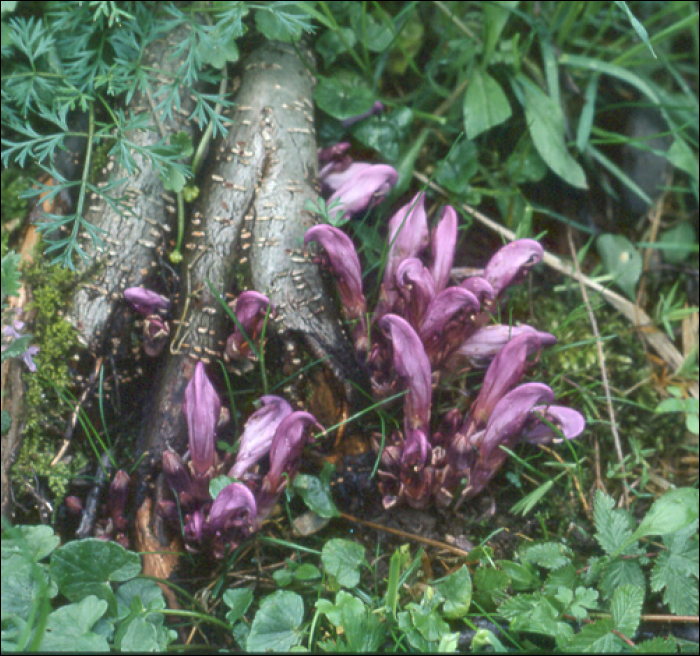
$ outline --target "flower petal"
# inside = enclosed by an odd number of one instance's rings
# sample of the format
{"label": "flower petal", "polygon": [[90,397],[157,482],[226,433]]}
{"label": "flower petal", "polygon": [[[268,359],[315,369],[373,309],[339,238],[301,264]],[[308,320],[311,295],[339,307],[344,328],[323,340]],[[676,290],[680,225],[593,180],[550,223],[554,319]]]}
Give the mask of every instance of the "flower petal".
{"label": "flower petal", "polygon": [[[256,291],[250,290],[241,293],[230,305],[238,321],[250,340],[256,342],[261,336],[266,316],[274,309],[268,297]],[[250,356],[252,350],[248,341],[238,325],[236,325],[233,332],[227,340],[225,351],[225,359],[237,361]]]}
{"label": "flower petal", "polygon": [[469,336],[456,351],[455,355],[469,359],[476,366],[483,366],[496,355],[509,341],[522,334],[527,333],[535,334],[539,340],[528,343],[528,355],[538,348],[555,344],[557,340],[554,336],[548,333],[537,331],[529,325],[511,326],[498,324],[482,327]]}
{"label": "flower petal", "polygon": [[362,318],[366,311],[366,304],[362,289],[362,274],[359,259],[353,243],[347,235],[337,228],[324,224],[314,226],[307,231],[304,240],[305,248],[311,240],[318,242],[324,250],[326,257],[317,258],[323,263],[327,262],[336,279],[345,315],[348,320],[357,320]]}
{"label": "flower petal", "polygon": [[[586,425],[584,417],[577,411],[566,407],[549,405],[551,406],[535,406],[532,413],[536,412],[544,416],[548,421],[557,426],[565,438],[569,440],[574,439],[582,433]],[[534,418],[525,429],[523,436],[529,443],[547,443],[560,435],[538,418]]]}
{"label": "flower petal", "polygon": [[432,253],[432,263],[430,269],[434,279],[437,291],[441,291],[447,287],[452,269],[457,236],[457,214],[451,206],[445,206],[442,212],[441,218],[433,233],[431,245]]}
{"label": "flower petal", "polygon": [[257,514],[257,508],[255,498],[247,486],[241,483],[235,482],[228,485],[221,490],[212,504],[207,521],[209,529],[215,533],[222,532],[235,527],[251,527],[255,521]]}
{"label": "flower petal", "polygon": [[361,212],[379,203],[397,182],[398,172],[390,165],[353,163],[343,172],[326,176],[325,183],[331,185],[337,185],[336,190],[328,200],[328,206],[336,200],[340,200],[340,204],[330,211],[331,218],[335,218],[340,212],[351,215]]}
{"label": "flower petal", "polygon": [[396,275],[396,284],[405,304],[405,308],[402,313],[412,326],[418,327],[430,302],[436,293],[436,285],[432,275],[418,258],[407,258],[399,264]]}
{"label": "flower petal", "polygon": [[156,313],[159,310],[167,310],[170,305],[169,300],[157,293],[140,287],[132,287],[124,290],[124,297],[136,311],[145,316]]}
{"label": "flower petal", "polygon": [[247,471],[262,457],[269,452],[275,433],[283,419],[290,415],[293,411],[292,407],[287,401],[280,397],[272,395],[261,396],[262,407],[251,415],[245,425],[235,463],[228,475],[234,478],[242,478]]}
{"label": "flower petal", "polygon": [[291,477],[295,471],[299,457],[307,441],[306,433],[309,426],[316,426],[322,430],[314,416],[307,412],[295,411],[283,419],[276,431],[270,450],[270,469],[266,477],[271,491],[276,492],[284,485],[283,476],[286,472]]}
{"label": "flower petal", "polygon": [[203,476],[214,465],[215,448],[214,436],[216,426],[218,422],[221,406],[219,398],[213,386],[207,376],[202,361],[196,363],[195,372],[186,389],[183,409],[187,418],[189,433],[189,445],[193,468],[199,476]]}
{"label": "flower petal", "polygon": [[542,246],[537,241],[530,239],[520,239],[507,244],[498,250],[492,257],[485,268],[483,277],[489,281],[498,296],[507,287],[522,280],[533,266],[540,262],[544,253]]}

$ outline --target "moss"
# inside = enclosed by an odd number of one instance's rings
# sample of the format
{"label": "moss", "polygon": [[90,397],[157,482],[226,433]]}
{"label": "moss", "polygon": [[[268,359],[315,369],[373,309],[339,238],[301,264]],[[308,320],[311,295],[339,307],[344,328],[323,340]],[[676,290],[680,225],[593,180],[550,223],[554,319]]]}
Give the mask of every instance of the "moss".
{"label": "moss", "polygon": [[26,389],[25,399],[26,409],[26,423],[22,451],[13,471],[14,478],[24,477],[32,481],[35,475],[47,478],[49,487],[55,498],[62,498],[70,480],[88,459],[80,454],[51,468],[50,463],[57,453],[70,410],[60,399],[58,391],[69,389],[72,384],[69,356],[76,346],[77,342],[74,329],[61,315],[70,295],[75,277],[74,273],[57,265],[49,266],[38,257],[36,262],[25,266],[22,273],[23,277],[32,289],[33,299],[27,310],[35,313],[33,329],[34,343],[41,349],[35,358],[37,373],[25,375]]}

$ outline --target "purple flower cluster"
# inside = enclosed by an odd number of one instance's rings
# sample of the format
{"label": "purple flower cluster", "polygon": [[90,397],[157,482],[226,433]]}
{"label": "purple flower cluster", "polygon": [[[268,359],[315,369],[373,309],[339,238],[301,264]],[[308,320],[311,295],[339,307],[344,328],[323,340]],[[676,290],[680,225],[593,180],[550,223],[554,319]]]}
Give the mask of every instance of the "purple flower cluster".
{"label": "purple flower cluster", "polygon": [[[215,435],[221,409],[219,398],[202,365],[200,361],[196,366],[194,375],[187,387],[183,407],[188,422],[190,459],[187,463],[173,451],[166,451],[163,456],[163,470],[176,499],[159,502],[158,511],[175,526],[183,528],[187,548],[193,551],[209,550],[220,558],[227,548],[234,548],[258,529],[298,470],[302,450],[308,441],[312,427],[322,433],[322,428],[310,413],[296,411],[281,397],[269,395],[261,398],[262,407],[252,414],[245,425],[235,461],[219,457],[215,448]],[[223,474],[234,480],[225,486],[213,499],[210,493],[210,481]],[[267,456],[269,463],[265,473],[261,473],[260,461]]]}
{"label": "purple flower cluster", "polygon": [[[377,307],[368,315],[359,259],[350,238],[332,225],[317,225],[306,231],[305,246],[316,241],[321,247],[315,260],[335,274],[345,318],[353,324],[352,335],[358,357],[368,366],[376,398],[382,399],[405,388],[403,429],[392,435],[381,456],[380,487],[386,509],[404,501],[414,507],[423,507],[433,500],[443,507],[478,494],[501,466],[506,454],[499,446],[511,447],[519,441],[547,442],[561,435],[569,439],[579,436],[586,423],[577,411],[552,405],[554,398],[550,387],[536,383],[519,384],[527,370],[529,357],[557,339],[527,326],[489,325],[503,291],[520,280],[542,259],[543,249],[535,240],[521,239],[499,249],[487,264],[482,275],[470,277],[459,285],[449,285],[457,238],[457,215],[452,207],[445,206],[431,235],[428,228],[424,193],[419,193],[390,219],[388,226],[389,247]],[[431,418],[432,392],[445,372],[467,363],[477,367],[491,360],[480,391],[466,417],[455,409],[437,422]]]}

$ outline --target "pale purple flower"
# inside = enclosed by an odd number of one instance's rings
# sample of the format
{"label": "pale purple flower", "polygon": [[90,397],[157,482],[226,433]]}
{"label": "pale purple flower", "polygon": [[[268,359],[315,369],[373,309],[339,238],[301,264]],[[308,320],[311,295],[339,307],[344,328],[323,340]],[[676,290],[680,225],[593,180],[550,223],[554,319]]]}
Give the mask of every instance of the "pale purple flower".
{"label": "pale purple flower", "polygon": [[12,341],[19,338],[23,336],[19,331],[23,330],[25,323],[20,320],[14,320],[12,326],[8,325],[3,328],[3,335]]}
{"label": "pale purple flower", "polygon": [[40,351],[39,347],[35,346],[29,346],[21,356],[24,361],[30,372],[36,372],[37,367],[32,358]]}
{"label": "pale purple flower", "polygon": [[450,206],[445,206],[441,214],[441,218],[433,232],[431,242],[432,256],[431,271],[437,291],[441,291],[446,288],[449,281],[453,262],[457,238],[457,216],[455,210]]}
{"label": "pale purple flower", "polygon": [[202,361],[196,363],[195,372],[186,389],[183,409],[187,418],[189,434],[189,445],[192,463],[197,476],[203,476],[213,467],[215,458],[215,429],[218,422],[221,406],[219,398],[212,384],[207,377]]}
{"label": "pale purple flower", "polygon": [[510,285],[522,280],[531,268],[541,261],[544,253],[542,246],[536,241],[531,239],[521,239],[509,243],[498,250],[492,257],[485,268],[483,277],[491,283],[497,295]]}
{"label": "pale purple flower", "polygon": [[478,276],[465,279],[459,286],[473,293],[477,298],[483,309],[487,310],[491,308],[492,302],[496,297],[496,293],[491,284],[485,279]]}
{"label": "pale purple flower", "polygon": [[417,328],[420,324],[426,309],[435,295],[436,291],[436,285],[432,274],[423,264],[421,260],[412,257],[404,259],[399,265],[396,274],[396,284],[403,301],[400,312],[414,328]]}
{"label": "pale purple flower", "polygon": [[[558,437],[560,432],[568,441],[577,437],[585,430],[585,419],[579,412],[568,407],[548,405],[550,406],[535,406],[528,422],[523,431],[523,438],[530,443],[547,443]],[[538,414],[543,416],[546,420],[558,428],[558,432],[551,427],[537,416]]]}
{"label": "pale purple flower", "polygon": [[282,421],[293,412],[292,406],[286,401],[280,397],[272,395],[261,396],[262,407],[251,415],[246,423],[239,447],[235,463],[228,475],[234,478],[241,479],[259,459],[269,452],[276,431]]}
{"label": "pale purple flower", "polygon": [[337,200],[341,201],[330,213],[331,218],[335,219],[338,214],[342,212],[348,215],[355,215],[380,203],[396,183],[399,174],[393,167],[383,164],[351,163],[347,168],[340,172],[334,172],[327,174],[323,180],[323,184],[330,188],[335,190],[328,201],[328,206]]}
{"label": "pale purple flower", "polygon": [[314,226],[307,231],[304,240],[305,249],[311,241],[319,242],[325,254],[320,254],[316,257],[315,261],[331,269],[337,282],[344,313],[348,320],[358,320],[364,317],[366,310],[366,304],[362,289],[361,269],[358,256],[350,238],[338,228],[324,224]]}
{"label": "pale purple flower", "polygon": [[548,333],[537,331],[529,325],[512,326],[497,324],[480,328],[471,335],[459,346],[450,362],[450,366],[455,367],[461,359],[467,359],[475,366],[484,366],[512,339],[524,333],[534,333],[539,340],[529,342],[528,356],[538,348],[555,344],[557,340],[554,336]]}
{"label": "pale purple flower", "polygon": [[124,296],[133,308],[135,310],[144,316],[154,314],[161,310],[167,310],[170,305],[169,300],[159,294],[144,288],[138,287],[124,289]]}

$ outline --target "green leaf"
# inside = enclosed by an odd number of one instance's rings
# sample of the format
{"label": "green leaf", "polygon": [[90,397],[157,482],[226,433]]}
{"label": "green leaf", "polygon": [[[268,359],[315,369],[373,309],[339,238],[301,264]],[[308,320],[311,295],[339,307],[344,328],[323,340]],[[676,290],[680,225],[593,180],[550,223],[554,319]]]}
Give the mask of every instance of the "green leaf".
{"label": "green leaf", "polygon": [[141,561],[138,554],[128,551],[119,544],[92,538],[66,543],[52,554],[50,562],[50,574],[58,585],[61,592],[71,601],[79,601],[90,595],[108,600],[116,612],[116,601],[109,582],[128,581],[141,573]]}
{"label": "green leaf", "polygon": [[411,133],[411,127],[413,123],[413,113],[410,108],[404,107],[387,114],[369,117],[355,124],[352,128],[352,135],[364,145],[377,151],[385,162],[392,164],[397,162],[407,140]]}
{"label": "green leaf", "polygon": [[527,563],[531,563],[550,570],[557,569],[569,563],[572,555],[570,550],[563,544],[552,542],[537,544],[521,549],[519,553],[521,560]]}
{"label": "green leaf", "polygon": [[670,491],[660,498],[656,500],[633,535],[634,540],[649,535],[667,535],[684,529],[698,519],[699,509],[699,490],[691,488],[680,488]]}
{"label": "green leaf", "polygon": [[[137,578],[130,580],[119,586],[115,593],[115,597],[117,602],[117,609],[116,618],[121,619],[127,617],[134,602],[137,599],[142,608],[148,611],[157,611],[165,608],[166,604],[163,592],[157,583],[153,580]],[[160,614],[158,617],[163,618]]]}
{"label": "green leaf", "polygon": [[18,266],[21,260],[21,254],[10,251],[2,257],[1,264],[2,278],[1,283],[1,300],[3,304],[9,296],[15,296],[18,294],[20,287]]}
{"label": "green leaf", "polygon": [[597,239],[596,246],[606,271],[611,275],[619,288],[633,300],[636,296],[636,286],[642,271],[642,258],[631,242],[625,237],[621,235],[604,234]]}
{"label": "green leaf", "polygon": [[0,607],[3,618],[15,614],[24,620],[28,619],[30,612],[40,595],[46,595],[50,598],[54,597],[58,592],[57,586],[49,578],[46,566],[34,564],[21,555],[14,555],[2,560],[2,571],[0,575]]}
{"label": "green leaf", "polygon": [[253,599],[253,591],[247,588],[238,588],[236,589],[230,589],[225,592],[223,596],[223,601],[230,609],[226,616],[226,620],[231,626],[242,619],[248,609]]}
{"label": "green leaf", "polygon": [[547,173],[548,167],[537,151],[529,133],[524,133],[518,142],[516,147],[508,158],[505,169],[508,176],[513,183],[517,184],[538,182],[542,180]]}
{"label": "green leaf", "polygon": [[87,595],[83,600],[60,608],[49,614],[46,627],[46,631],[40,645],[41,651],[67,651],[76,653],[85,651],[96,652],[108,652],[110,648],[105,636],[99,635],[92,630],[95,624],[105,613],[108,607],[107,602],[92,595]]}
{"label": "green leaf", "polygon": [[301,596],[292,592],[279,590],[264,598],[253,620],[246,644],[246,651],[253,652],[286,652],[299,644],[302,637],[301,626],[304,615],[304,604]]}
{"label": "green leaf", "polygon": [[616,636],[613,632],[614,626],[612,619],[603,619],[593,623],[584,625],[579,633],[571,637],[564,643],[565,647],[568,652],[575,652],[599,654],[604,653],[616,653],[621,651],[623,646],[621,639]]}
{"label": "green leaf", "polygon": [[614,592],[611,603],[611,611],[615,628],[631,640],[634,636],[639,624],[644,597],[644,586],[620,585]]}
{"label": "green leaf", "polygon": [[209,493],[212,499],[217,499],[216,498],[223,489],[229,485],[235,482],[235,479],[229,477],[224,475],[216,477],[210,481],[209,486]]}
{"label": "green leaf", "polygon": [[217,39],[215,40],[200,43],[198,51],[202,59],[202,64],[210,64],[213,68],[222,69],[230,62],[234,62],[238,61],[240,55],[239,50],[234,40],[225,40]]}
{"label": "green leaf", "polygon": [[517,0],[515,1],[503,1],[491,2],[484,4],[482,9],[484,20],[484,46],[483,65],[487,66],[500,39],[502,33],[508,20],[513,14],[511,10],[516,8],[518,4]]}
{"label": "green leaf", "polygon": [[344,120],[368,112],[372,107],[375,101],[375,94],[366,86],[360,77],[350,74],[337,74],[332,78],[321,78],[314,91],[314,99],[320,109],[339,120]]}
{"label": "green leaf", "polygon": [[308,507],[317,514],[322,517],[327,518],[341,516],[333,501],[329,483],[315,476],[299,474],[294,478],[293,487],[300,495]]}
{"label": "green leaf", "polygon": [[680,264],[687,259],[689,254],[694,250],[693,246],[697,246],[694,228],[689,221],[682,221],[681,223],[663,233],[660,240],[661,244],[668,246],[670,248],[664,248],[661,252],[662,257],[665,262],[672,264]]}
{"label": "green leaf", "polygon": [[466,140],[461,141],[452,147],[445,158],[441,161],[437,168],[435,178],[437,183],[456,194],[463,195],[469,191],[469,183],[478,170],[478,154],[476,146],[472,141]]}
{"label": "green leaf", "polygon": [[680,138],[676,137],[670,147],[666,154],[667,159],[676,167],[687,173],[697,182],[699,178],[698,165],[698,157],[686,142]]}
{"label": "green leaf", "polygon": [[616,558],[608,563],[602,573],[600,578],[599,587],[605,598],[610,599],[618,588],[623,585],[630,585],[644,588],[645,584],[645,576],[638,562],[626,559]]}
{"label": "green leaf", "polygon": [[346,641],[343,651],[358,653],[376,653],[383,641],[385,634],[385,630],[380,620],[379,615],[372,613],[370,608],[358,598],[341,589],[336,596],[335,604],[323,599],[318,601],[316,605],[319,612],[325,614],[333,625],[342,631],[342,635]]}
{"label": "green leaf", "polygon": [[0,544],[0,551],[2,559],[8,558],[14,555],[20,555],[37,562],[51,554],[60,544],[60,538],[54,534],[53,529],[49,526],[15,526],[12,531],[5,533]]}
{"label": "green leaf", "polygon": [[353,47],[356,42],[354,30],[347,28],[339,28],[339,29],[326,31],[316,42],[316,50],[324,60],[326,67],[332,65],[336,58]]}
{"label": "green leaf", "polygon": [[378,22],[373,15],[367,12],[360,6],[355,3],[350,3],[351,11],[351,25],[357,37],[366,48],[373,52],[380,53],[386,51],[391,44],[394,38],[393,32],[388,24]]}
{"label": "green leaf", "polygon": [[471,603],[472,595],[472,583],[471,576],[467,567],[463,565],[460,569],[448,576],[436,586],[439,593],[444,596],[444,616],[448,619],[459,619],[467,614]]}
{"label": "green leaf", "polygon": [[0,433],[4,435],[5,433],[9,431],[11,424],[11,417],[8,411],[3,409],[0,413]]}
{"label": "green leaf", "polygon": [[519,592],[529,590],[539,586],[541,582],[535,568],[528,564],[524,565],[511,561],[497,561],[497,565],[501,568],[503,572],[507,574],[511,581],[511,585],[515,591]]}
{"label": "green leaf", "polygon": [[360,544],[341,538],[335,538],[327,542],[323,548],[321,558],[325,568],[338,582],[342,587],[351,588],[356,587],[360,580],[360,568],[366,564],[364,549]]}
{"label": "green leaf", "polygon": [[463,103],[463,114],[465,130],[469,139],[473,139],[487,130],[507,120],[513,112],[506,96],[499,83],[492,77],[478,66],[473,69],[472,77],[466,90]]}
{"label": "green leaf", "polygon": [[635,651],[636,653],[659,654],[674,654],[678,653],[677,642],[671,637],[664,637],[658,636],[648,640],[636,643]]}
{"label": "green leaf", "polygon": [[643,25],[631,12],[626,2],[616,0],[615,4],[625,11],[630,22],[635,31],[642,41],[646,44],[652,55],[656,58],[656,55],[649,40],[647,32]]}
{"label": "green leaf", "polygon": [[529,130],[536,148],[543,159],[554,173],[573,186],[579,188],[587,188],[586,178],[583,170],[569,152],[565,140],[565,126],[561,107],[525,76],[519,74],[517,81],[522,91],[522,99]]}
{"label": "green leaf", "polygon": [[258,8],[255,14],[255,22],[258,30],[271,40],[277,40],[289,43],[299,40],[305,30],[312,28],[306,12],[294,2],[274,2],[265,7]]}
{"label": "green leaf", "polygon": [[597,490],[594,502],[594,519],[596,527],[595,537],[603,549],[609,554],[613,554],[622,546],[628,543],[634,526],[634,520],[629,514],[621,510],[614,510],[615,501],[600,490]]}

